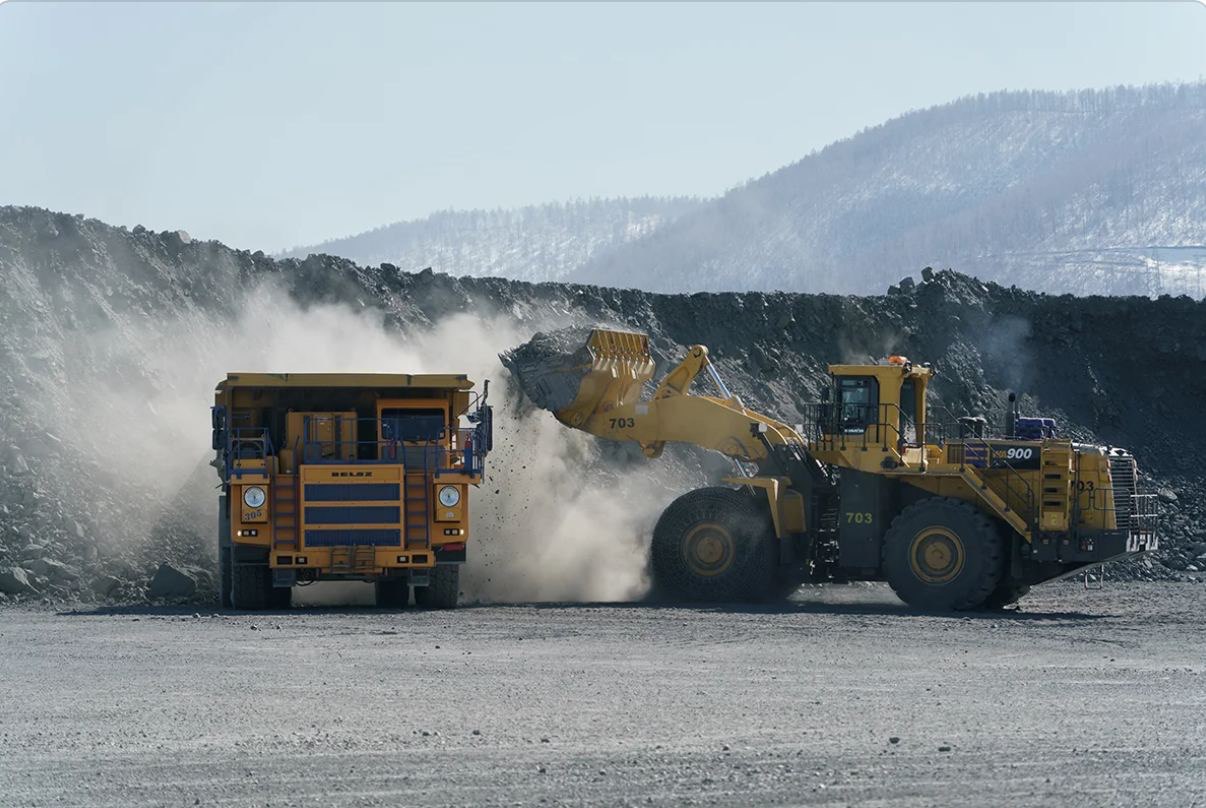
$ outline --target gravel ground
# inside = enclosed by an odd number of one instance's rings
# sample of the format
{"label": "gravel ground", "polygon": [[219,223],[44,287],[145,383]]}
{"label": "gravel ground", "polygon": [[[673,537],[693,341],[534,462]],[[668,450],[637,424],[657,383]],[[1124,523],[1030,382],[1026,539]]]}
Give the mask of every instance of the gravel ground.
{"label": "gravel ground", "polygon": [[1121,584],[1093,593],[1065,584],[1039,588],[1017,613],[963,616],[910,615],[880,586],[806,589],[788,606],[770,609],[581,605],[480,606],[447,613],[335,609],[268,614],[206,614],[149,608],[72,613],[12,609],[0,611],[0,804],[16,806],[579,804],[1085,805],[1206,805],[1206,668],[1201,623],[1206,587],[1182,584]]}

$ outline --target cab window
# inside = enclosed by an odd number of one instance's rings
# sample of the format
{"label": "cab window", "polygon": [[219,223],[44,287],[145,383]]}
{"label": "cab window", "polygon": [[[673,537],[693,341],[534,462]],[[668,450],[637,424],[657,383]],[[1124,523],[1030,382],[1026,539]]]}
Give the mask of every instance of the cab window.
{"label": "cab window", "polygon": [[901,386],[900,401],[900,409],[899,438],[909,445],[917,445],[916,425],[916,387],[913,378],[907,378]]}
{"label": "cab window", "polygon": [[421,442],[436,441],[442,438],[445,427],[445,416],[443,410],[433,409],[386,409],[382,411],[381,426],[381,439],[408,442]]}
{"label": "cab window", "polygon": [[843,377],[837,379],[837,398],[839,425],[844,433],[863,433],[867,427],[878,423],[878,386],[874,377]]}

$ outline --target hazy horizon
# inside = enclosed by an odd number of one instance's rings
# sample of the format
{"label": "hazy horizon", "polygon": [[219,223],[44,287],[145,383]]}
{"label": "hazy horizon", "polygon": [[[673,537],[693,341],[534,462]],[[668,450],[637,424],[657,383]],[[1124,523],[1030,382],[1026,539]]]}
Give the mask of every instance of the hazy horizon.
{"label": "hazy horizon", "polygon": [[10,114],[0,132],[0,174],[7,181],[1,202],[79,212],[118,224],[184,230],[241,247],[275,252],[449,209],[488,209],[617,196],[713,196],[892,117],[971,95],[1002,90],[1063,90],[1201,80],[1206,73],[1206,9],[1196,3],[1018,4],[499,5],[345,4],[42,4],[11,2],[0,5],[0,68],[13,79],[0,85],[0,103]]}

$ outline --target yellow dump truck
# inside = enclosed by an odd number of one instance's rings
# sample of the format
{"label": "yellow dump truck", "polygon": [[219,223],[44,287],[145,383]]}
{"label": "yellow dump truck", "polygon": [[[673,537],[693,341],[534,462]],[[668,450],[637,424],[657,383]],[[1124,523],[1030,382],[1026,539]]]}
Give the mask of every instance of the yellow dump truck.
{"label": "yellow dump truck", "polygon": [[465,375],[232,373],[217,384],[212,415],[213,447],[221,480],[218,539],[221,605],[241,609],[287,608],[294,586],[329,580],[373,581],[379,607],[407,606],[413,586],[415,604],[431,608],[454,608],[459,595],[459,567],[466,559],[470,520],[469,489],[482,481],[485,459],[492,446],[492,409],[487,403],[488,381],[480,394]]}
{"label": "yellow dump truck", "polygon": [[[596,328],[577,352],[540,354],[534,341],[503,357],[530,396],[567,426],[609,439],[636,442],[650,459],[659,456],[668,442],[688,443],[732,457],[736,471],[719,486],[688,492],[668,506],[653,531],[650,562],[655,586],[664,594],[696,601],[780,597],[803,581],[886,580],[905,602],[928,609],[969,609],[1000,606],[1016,601],[1032,585],[1157,548],[1155,497],[1139,490],[1135,458],[1124,449],[1079,443],[1060,435],[1052,419],[1022,417],[1012,401],[1005,424],[993,431],[982,417],[931,418],[927,393],[934,368],[896,355],[874,363],[829,365],[822,402],[805,406],[806,422],[794,426],[751,409],[727,388],[703,345],[696,345],[649,391],[655,368],[647,335]],[[711,378],[715,395],[690,390],[697,377]]]}

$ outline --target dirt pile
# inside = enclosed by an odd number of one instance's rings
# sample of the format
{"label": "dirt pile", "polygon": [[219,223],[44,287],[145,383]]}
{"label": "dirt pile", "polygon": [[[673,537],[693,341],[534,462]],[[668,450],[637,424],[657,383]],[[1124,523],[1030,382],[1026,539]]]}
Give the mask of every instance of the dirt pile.
{"label": "dirt pile", "polygon": [[[306,354],[326,352],[367,371],[366,344],[373,343],[373,362],[461,364],[461,343],[492,355],[509,350],[538,331],[601,323],[649,332],[660,372],[691,343],[706,343],[731,389],[753,404],[793,422],[802,404],[816,399],[825,363],[902,353],[936,365],[938,410],[1002,418],[1006,391],[1021,390],[1024,411],[1056,417],[1067,435],[1130,448],[1164,494],[1166,550],[1136,576],[1195,576],[1205,566],[1206,514],[1196,448],[1206,444],[1206,425],[1196,414],[1206,395],[1206,304],[1183,298],[1059,298],[993,285],[949,271],[929,272],[874,298],[776,293],[664,295],[598,287],[403,272],[389,264],[367,268],[327,256],[282,261],[169,232],[117,228],[92,220],[33,208],[0,208],[0,378],[5,402],[0,421],[0,597],[141,598],[164,561],[197,580],[196,598],[206,597],[206,571],[212,563],[213,477],[207,462],[209,387],[242,356],[297,370]],[[658,471],[625,448],[591,442],[564,472],[572,476],[602,460],[619,462],[627,478]],[[658,477],[667,498],[708,476],[691,453],[679,453],[681,483]],[[560,441],[538,442],[518,433],[513,440],[530,447],[508,472],[516,481]],[[507,520],[507,486],[499,479],[478,501],[493,520]],[[533,517],[528,526],[543,543],[559,540],[550,520]],[[280,313],[282,305],[306,315],[298,325]],[[526,404],[515,399],[507,418],[522,418]],[[440,346],[422,340],[442,327]],[[469,323],[488,324],[471,341]],[[488,561],[488,548],[479,548],[477,564]],[[501,453],[495,471],[512,465]],[[482,363],[475,373],[502,371]]]}

